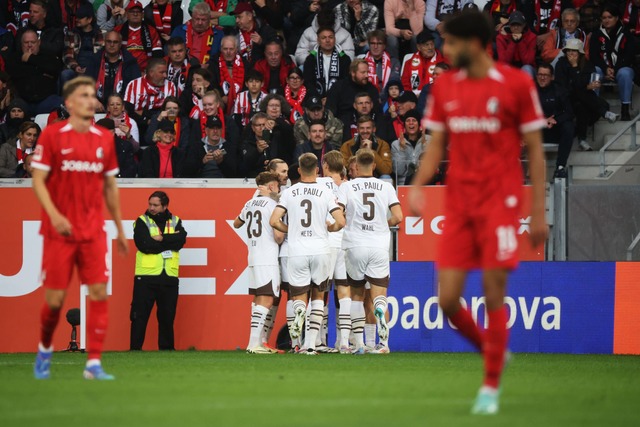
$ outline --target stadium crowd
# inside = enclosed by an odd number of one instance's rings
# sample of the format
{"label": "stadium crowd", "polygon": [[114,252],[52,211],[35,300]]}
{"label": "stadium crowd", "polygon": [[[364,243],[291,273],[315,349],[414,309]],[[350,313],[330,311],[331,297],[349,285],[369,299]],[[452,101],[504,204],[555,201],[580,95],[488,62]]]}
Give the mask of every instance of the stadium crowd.
{"label": "stadium crowd", "polygon": [[[181,177],[208,178],[256,177],[275,157],[293,165],[300,154],[313,152],[321,162],[325,152],[341,150],[346,164],[360,147],[375,151],[376,176],[395,180],[397,184],[409,183],[429,139],[429,130],[422,128],[421,119],[433,80],[450,68],[442,53],[444,19],[475,4],[469,0],[192,0],[189,5],[190,19],[184,23],[181,1],[153,0],[146,6],[133,0],[0,0],[0,178],[30,177],[30,159],[41,128],[33,122],[38,115],[47,115],[46,124],[67,118],[60,94],[64,83],[81,74],[96,80],[99,124],[113,131],[122,177],[173,178]],[[636,56],[640,30],[640,0],[605,2],[598,0],[489,0],[483,8],[495,24],[494,58],[527,71],[536,82],[548,125],[544,141],[560,145],[555,176],[565,178],[567,161],[575,136],[582,150],[589,150],[587,128],[601,118],[611,121],[631,119],[630,108],[634,81],[640,78]],[[621,107],[619,113],[611,111],[599,91],[618,87]]]}

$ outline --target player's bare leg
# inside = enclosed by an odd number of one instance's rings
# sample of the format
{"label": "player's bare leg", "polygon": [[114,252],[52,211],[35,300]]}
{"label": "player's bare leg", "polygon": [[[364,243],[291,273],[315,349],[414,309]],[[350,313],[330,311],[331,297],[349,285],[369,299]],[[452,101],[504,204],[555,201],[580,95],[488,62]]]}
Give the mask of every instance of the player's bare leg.
{"label": "player's bare leg", "polygon": [[67,291],[61,290],[45,289],[45,302],[42,307],[41,312],[41,329],[40,340],[34,368],[34,375],[36,379],[48,379],[50,376],[50,367],[53,350],[52,341],[53,334],[58,323],[60,314]]}
{"label": "player's bare leg", "polygon": [[[385,354],[389,353],[389,348],[388,344],[389,336],[389,328],[387,324],[387,318],[388,314],[387,309],[387,287],[376,285],[372,283],[370,291],[369,291],[373,305],[373,310],[376,323],[378,330],[379,340],[379,344],[374,347],[373,353],[380,354]],[[383,279],[380,283],[384,281]]]}
{"label": "player's bare leg", "polygon": [[439,271],[439,303],[444,313],[450,320],[453,325],[457,327],[459,332],[464,336],[475,346],[478,351],[482,351],[483,339],[481,332],[475,323],[469,311],[461,305],[460,298],[463,292],[467,274],[466,270],[450,269],[444,269]]}
{"label": "player's bare leg", "polygon": [[263,335],[266,319],[273,305],[274,297],[270,295],[256,295],[254,299],[254,304],[252,305],[251,326],[250,338],[247,348],[247,353],[254,354],[272,354],[274,353],[262,345],[263,341]]}
{"label": "player's bare leg", "polygon": [[101,365],[101,356],[108,324],[108,308],[106,283],[89,285],[89,301],[87,327],[87,346],[88,360],[83,375],[85,379],[106,380],[113,380],[115,377],[104,372]]}
{"label": "player's bare leg", "polygon": [[325,292],[320,291],[318,287],[314,286],[313,285],[311,293],[310,311],[309,320],[309,326],[304,345],[305,353],[310,355],[317,354],[315,350],[316,348],[316,339],[322,326],[324,311],[324,300]]}

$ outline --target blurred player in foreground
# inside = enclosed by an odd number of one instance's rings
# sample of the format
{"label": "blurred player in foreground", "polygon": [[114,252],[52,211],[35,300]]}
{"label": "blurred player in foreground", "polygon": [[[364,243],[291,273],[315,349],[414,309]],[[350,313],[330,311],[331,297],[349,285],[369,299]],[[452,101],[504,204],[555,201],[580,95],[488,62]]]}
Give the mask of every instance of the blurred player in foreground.
{"label": "blurred player in foreground", "polygon": [[[541,130],[546,125],[533,82],[524,72],[501,64],[496,64],[487,53],[487,46],[491,42],[492,30],[486,18],[480,12],[464,12],[446,22],[444,52],[455,69],[439,78],[433,86],[423,125],[431,131],[431,141],[418,172],[409,199],[412,212],[418,216],[425,210],[420,186],[431,180],[444,156],[447,143],[450,162],[447,181],[445,209],[446,223],[440,243],[437,263],[439,274],[439,302],[445,314],[458,329],[484,356],[484,380],[472,409],[475,414],[496,414],[499,408],[500,379],[507,353],[508,333],[506,326],[508,315],[504,303],[508,273],[518,265],[517,231],[523,179],[520,157],[522,140],[527,149],[532,190],[532,207],[530,229],[531,243],[536,246],[544,243],[548,232],[545,220],[545,170]],[[469,312],[459,304],[468,271],[482,268],[489,328],[481,333]]]}
{"label": "blurred player in foreground", "polygon": [[100,360],[108,322],[107,283],[109,274],[107,240],[103,211],[105,202],[117,228],[117,249],[122,256],[128,254],[128,243],[122,227],[118,190],[115,177],[119,172],[112,136],[108,130],[91,125],[97,104],[94,81],[86,77],[78,77],[66,83],[63,89],[64,104],[70,114],[70,118],[47,127],[41,134],[33,161],[33,189],[43,209],[41,233],[44,239],[41,280],[45,289],[45,302],[41,310],[41,336],[33,374],[38,379],[49,379],[53,348],[52,339],[73,271],[76,266],[82,283],[89,285],[89,305],[87,325],[87,344],[88,359],[83,374],[85,379],[110,380],[115,378],[103,371]]}

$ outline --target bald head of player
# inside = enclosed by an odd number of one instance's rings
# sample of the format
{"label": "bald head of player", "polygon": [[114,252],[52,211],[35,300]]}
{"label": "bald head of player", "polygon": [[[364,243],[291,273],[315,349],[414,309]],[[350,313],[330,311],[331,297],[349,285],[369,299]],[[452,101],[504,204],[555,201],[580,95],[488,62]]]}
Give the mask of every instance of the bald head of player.
{"label": "bald head of player", "polygon": [[336,150],[333,150],[325,154],[325,155],[322,159],[323,176],[328,177],[328,176],[339,175],[343,173],[344,167],[344,158],[341,152]]}
{"label": "bald head of player", "polygon": [[372,177],[374,171],[376,167],[375,160],[375,156],[373,151],[369,149],[359,149],[356,154],[356,165],[357,173],[358,177]]}
{"label": "bald head of player", "polygon": [[474,67],[484,68],[486,61],[492,61],[487,52],[487,47],[492,39],[493,29],[488,17],[480,11],[465,11],[445,22],[445,32],[447,36],[444,43],[443,52],[454,68],[465,68],[473,75]]}
{"label": "bald head of player", "polygon": [[95,82],[91,77],[80,76],[73,79],[64,84],[62,93],[64,104],[70,115],[69,120],[72,125],[76,130],[80,130],[79,127],[89,127],[95,114],[96,108],[98,101],[96,97]]}
{"label": "bald head of player", "polygon": [[299,168],[298,168],[301,178],[301,182],[315,182],[318,174],[318,158],[312,153],[306,153],[299,156],[298,162]]}

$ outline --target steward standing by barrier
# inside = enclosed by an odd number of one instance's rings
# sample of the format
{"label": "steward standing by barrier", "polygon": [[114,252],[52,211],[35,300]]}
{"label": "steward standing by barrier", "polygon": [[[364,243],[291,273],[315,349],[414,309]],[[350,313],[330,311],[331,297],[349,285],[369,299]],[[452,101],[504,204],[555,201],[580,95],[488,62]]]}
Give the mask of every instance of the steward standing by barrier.
{"label": "steward standing by barrier", "polygon": [[157,304],[158,334],[158,349],[163,350],[174,350],[174,333],[173,328],[178,298],[179,251],[185,245],[187,234],[182,225],[182,220],[168,210],[169,198],[165,192],[156,191],[148,198],[148,210],[135,221],[134,228],[134,240],[137,247],[134,286],[130,317],[131,323],[130,350],[141,350],[144,341],[147,323],[154,304]]}

